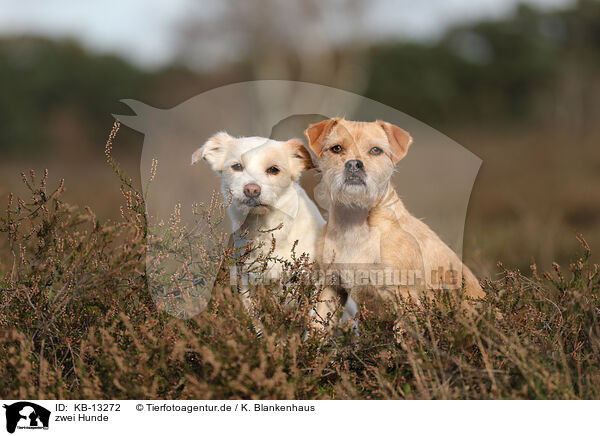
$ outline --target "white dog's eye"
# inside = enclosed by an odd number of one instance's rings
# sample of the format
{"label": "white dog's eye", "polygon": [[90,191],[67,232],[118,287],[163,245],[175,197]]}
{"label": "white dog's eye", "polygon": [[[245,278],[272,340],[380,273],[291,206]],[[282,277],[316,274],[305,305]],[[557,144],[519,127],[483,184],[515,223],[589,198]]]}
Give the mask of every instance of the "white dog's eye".
{"label": "white dog's eye", "polygon": [[272,166],[266,169],[266,173],[270,175],[275,175],[279,173],[280,171],[280,169],[275,166]]}
{"label": "white dog's eye", "polygon": [[239,163],[234,163],[236,164],[231,165],[231,169],[234,171],[238,172],[243,170],[243,166]]}
{"label": "white dog's eye", "polygon": [[384,152],[383,151],[381,148],[377,147],[372,147],[369,152],[372,155],[376,155],[374,156],[380,155]]}

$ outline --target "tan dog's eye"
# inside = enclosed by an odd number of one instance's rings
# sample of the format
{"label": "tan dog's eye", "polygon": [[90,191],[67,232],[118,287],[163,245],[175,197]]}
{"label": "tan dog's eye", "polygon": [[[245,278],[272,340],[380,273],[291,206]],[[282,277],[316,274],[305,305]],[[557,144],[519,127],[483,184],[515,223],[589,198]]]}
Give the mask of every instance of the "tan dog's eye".
{"label": "tan dog's eye", "polygon": [[372,147],[369,152],[369,154],[376,156],[380,155],[384,152],[383,151],[381,148],[377,147]]}
{"label": "tan dog's eye", "polygon": [[338,144],[336,144],[330,148],[330,151],[336,154],[338,154],[342,152],[343,150],[342,146]]}
{"label": "tan dog's eye", "polygon": [[238,172],[243,170],[243,166],[239,163],[234,163],[236,164],[231,165],[231,169],[234,171]]}
{"label": "tan dog's eye", "polygon": [[266,173],[270,175],[277,175],[280,171],[280,169],[275,166],[270,166],[272,167],[267,168]]}

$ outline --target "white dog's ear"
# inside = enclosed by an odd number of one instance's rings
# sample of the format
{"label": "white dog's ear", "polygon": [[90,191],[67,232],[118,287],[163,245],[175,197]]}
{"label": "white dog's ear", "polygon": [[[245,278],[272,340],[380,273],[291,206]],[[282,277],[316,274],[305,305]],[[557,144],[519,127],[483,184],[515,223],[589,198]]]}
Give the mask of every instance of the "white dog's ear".
{"label": "white dog's ear", "polygon": [[327,136],[331,130],[337,123],[341,118],[331,118],[315,124],[311,124],[304,132],[307,138],[310,147],[316,155],[320,158],[323,150],[323,141]]}
{"label": "white dog's ear", "polygon": [[292,179],[297,179],[302,172],[314,167],[314,165],[310,153],[299,139],[292,139],[285,142],[285,145],[288,149],[290,156],[290,171]]}
{"label": "white dog's ear", "polygon": [[227,155],[227,151],[233,138],[225,132],[219,132],[208,139],[204,145],[195,151],[192,155],[191,163],[194,164],[200,160],[203,159],[208,162],[212,169],[218,172],[222,170]]}
{"label": "white dog's ear", "polygon": [[413,140],[410,134],[406,131],[388,122],[377,120],[376,123],[380,125],[386,134],[392,150],[392,160],[394,164],[401,160],[406,154],[410,145]]}

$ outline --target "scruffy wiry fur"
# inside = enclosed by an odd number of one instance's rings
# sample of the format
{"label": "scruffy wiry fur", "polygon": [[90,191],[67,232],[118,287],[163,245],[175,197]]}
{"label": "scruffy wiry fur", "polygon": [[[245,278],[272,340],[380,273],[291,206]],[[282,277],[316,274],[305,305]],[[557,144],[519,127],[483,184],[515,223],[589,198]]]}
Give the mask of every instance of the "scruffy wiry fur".
{"label": "scruffy wiry fur", "polygon": [[[317,316],[324,319],[348,293],[357,304],[367,306],[376,313],[385,310],[393,310],[398,297],[419,296],[426,292],[431,293],[460,290],[464,281],[465,294],[472,297],[483,297],[483,292],[476,278],[451,249],[425,224],[407,211],[390,181],[396,163],[406,155],[413,138],[405,131],[385,121],[358,122],[335,118],[310,126],[305,132],[311,148],[317,156],[329,205],[329,215],[317,248],[317,259],[325,271],[337,279],[337,284],[326,289],[317,308]],[[347,165],[353,162],[360,167],[350,170]]]}

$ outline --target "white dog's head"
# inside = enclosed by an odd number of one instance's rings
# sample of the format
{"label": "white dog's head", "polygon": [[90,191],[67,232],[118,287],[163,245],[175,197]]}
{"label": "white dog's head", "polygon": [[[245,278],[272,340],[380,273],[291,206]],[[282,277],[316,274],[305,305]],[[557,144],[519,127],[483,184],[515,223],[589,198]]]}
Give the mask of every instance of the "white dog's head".
{"label": "white dog's head", "polygon": [[208,162],[212,169],[220,175],[223,195],[230,203],[236,218],[243,219],[248,214],[267,214],[273,209],[280,209],[281,203],[297,193],[293,186],[298,179],[302,171],[312,167],[312,161],[309,153],[300,140],[277,141],[261,137],[247,137],[235,138],[224,132],[219,132],[212,137],[192,155],[192,164],[202,159]]}

